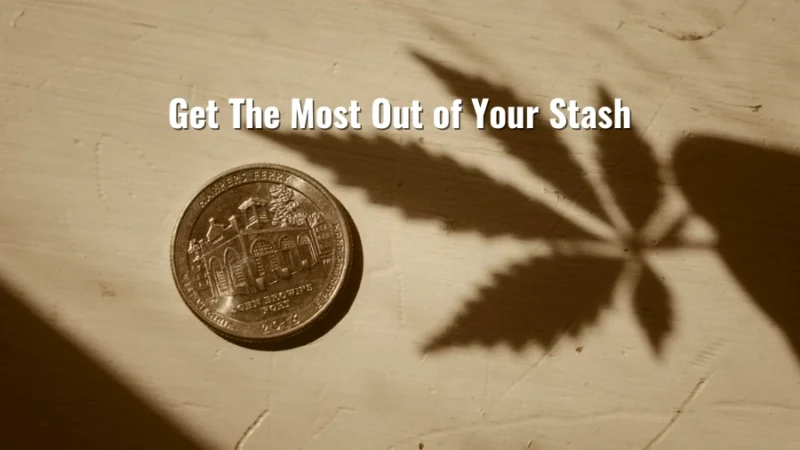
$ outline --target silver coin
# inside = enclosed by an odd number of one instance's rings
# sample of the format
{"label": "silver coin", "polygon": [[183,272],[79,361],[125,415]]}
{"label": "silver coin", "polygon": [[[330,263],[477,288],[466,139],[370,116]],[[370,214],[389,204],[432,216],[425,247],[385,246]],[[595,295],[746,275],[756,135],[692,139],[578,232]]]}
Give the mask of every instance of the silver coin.
{"label": "silver coin", "polygon": [[173,275],[181,296],[190,309],[210,328],[228,338],[250,342],[272,341],[298,333],[322,316],[342,288],[352,264],[353,240],[345,212],[337,200],[320,183],[300,171],[279,165],[256,164],[240,167],[223,173],[202,187],[185,208],[174,231],[171,253]]}

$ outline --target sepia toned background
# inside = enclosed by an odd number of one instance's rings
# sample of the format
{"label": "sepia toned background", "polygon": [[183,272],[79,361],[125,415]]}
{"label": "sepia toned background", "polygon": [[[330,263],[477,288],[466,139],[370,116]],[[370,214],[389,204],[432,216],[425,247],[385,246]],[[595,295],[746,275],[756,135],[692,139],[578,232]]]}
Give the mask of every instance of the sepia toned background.
{"label": "sepia toned background", "polygon": [[[7,0],[0,3],[0,318],[0,407],[9,413],[1,428],[9,448],[320,449],[794,449],[800,440],[800,285],[797,281],[800,184],[799,2],[774,0],[636,1],[252,1]],[[219,338],[195,318],[179,297],[170,272],[170,237],[182,208],[201,185],[225,169],[258,161],[300,168],[327,186],[348,210],[359,232],[363,262],[357,273],[357,295],[328,333],[305,346],[273,353],[244,349]],[[376,96],[403,106],[419,99],[428,112],[457,98],[487,97],[496,105],[539,105],[545,113],[553,96],[599,106],[620,97],[632,110],[633,130],[552,132],[543,120],[534,131],[476,130],[466,108],[462,130],[374,131],[366,118]],[[233,131],[226,99],[245,96],[288,112],[291,98],[313,97],[319,105],[362,104],[364,131]],[[176,96],[201,106],[213,98],[222,106],[220,131],[174,131],[168,123],[168,104]]]}

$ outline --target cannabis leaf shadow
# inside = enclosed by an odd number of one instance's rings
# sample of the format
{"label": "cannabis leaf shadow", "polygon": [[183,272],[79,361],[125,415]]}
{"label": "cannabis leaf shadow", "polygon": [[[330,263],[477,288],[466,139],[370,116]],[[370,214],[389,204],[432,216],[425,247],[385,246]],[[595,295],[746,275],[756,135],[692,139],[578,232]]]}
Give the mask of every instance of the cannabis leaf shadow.
{"label": "cannabis leaf shadow", "polygon": [[[671,331],[673,314],[668,290],[643,257],[645,250],[670,247],[670,242],[648,241],[640,233],[657,211],[663,198],[663,187],[653,150],[640,136],[635,125],[630,129],[599,131],[597,141],[603,178],[628,224],[624,228],[612,220],[595,193],[595,189],[583,175],[569,148],[560,143],[555,131],[541,120],[534,130],[493,130],[488,133],[501,142],[508,153],[523,162],[534,175],[556,186],[564,196],[605,222],[614,232],[615,240],[602,239],[592,244],[608,244],[613,250],[605,254],[566,253],[556,245],[552,256],[542,257],[534,256],[527,262],[495,276],[494,283],[480,290],[477,297],[471,300],[445,330],[427,343],[425,351],[433,351],[457,345],[480,344],[486,346],[506,343],[519,350],[531,340],[548,349],[564,334],[579,335],[586,326],[596,321],[600,312],[611,305],[612,297],[618,283],[628,283],[633,285],[633,304],[637,319],[656,354],[661,355],[665,340]],[[461,99],[488,98],[491,105],[504,107],[536,104],[520,97],[507,88],[501,88],[479,77],[472,77],[415,52],[414,56],[443,82],[452,95]],[[603,88],[599,88],[598,96],[602,106],[612,105],[614,98]]]}
{"label": "cannabis leaf shadow", "polygon": [[[642,255],[646,248],[665,244],[645,242],[638,232],[661,202],[661,183],[652,149],[632,129],[602,133],[599,141],[604,175],[634,231],[618,230],[568,147],[546,123],[539,122],[534,130],[486,130],[487,135],[499,141],[509,155],[520,160],[533,175],[555,187],[561,195],[614,230],[615,239],[598,237],[586,227],[510,185],[499,182],[477,168],[465,166],[451,157],[436,155],[417,143],[400,143],[385,137],[363,137],[356,133],[281,133],[257,131],[261,136],[303,155],[309,161],[334,171],[337,183],[362,189],[374,203],[397,208],[409,219],[434,221],[453,232],[477,232],[488,237],[505,235],[523,239],[537,239],[549,243],[553,252],[545,255],[531,255],[529,260],[496,274],[493,284],[481,288],[449,325],[425,344],[424,351],[431,352],[456,346],[477,345],[487,346],[506,345],[519,351],[534,343],[548,349],[564,334],[578,335],[610,306],[617,283],[634,283],[634,304],[637,318],[657,355],[671,330],[672,311],[668,291]],[[452,94],[469,104],[469,98],[488,98],[492,106],[532,105],[510,90],[453,69],[416,52],[413,56],[441,80]],[[606,246],[605,252],[582,252],[581,247]],[[601,101],[610,102],[612,96],[600,88]]]}
{"label": "cannabis leaf shadow", "polygon": [[[792,282],[800,265],[798,229],[800,221],[798,190],[800,159],[780,150],[753,146],[715,137],[694,137],[679,143],[674,164],[661,164],[634,121],[632,128],[597,131],[595,143],[600,176],[591,182],[569,148],[547,122],[538,120],[535,130],[488,128],[483,132],[526,168],[531,176],[555,188],[560,196],[612,232],[601,235],[571,216],[452,158],[435,154],[420,143],[401,143],[385,137],[364,137],[357,133],[281,133],[258,131],[261,136],[304,156],[309,162],[331,169],[339,184],[361,189],[373,203],[397,209],[409,220],[432,221],[453,232],[477,232],[487,237],[506,236],[542,242],[546,249],[493,275],[492,281],[478,289],[445,328],[428,338],[421,351],[430,352],[475,345],[488,348],[503,345],[520,352],[533,344],[547,350],[564,336],[578,336],[599,320],[621,287],[628,294],[634,316],[656,357],[660,357],[673,330],[674,310],[671,293],[646,258],[653,251],[691,248],[696,245],[684,241],[679,234],[692,215],[704,217],[721,236],[716,247],[702,246],[718,252],[766,315],[779,326],[800,358],[800,283]],[[464,100],[466,114],[472,112],[470,98],[489,99],[491,106],[536,106],[510,89],[468,74],[412,50],[412,57],[429,70],[455,98]],[[668,222],[659,213],[666,195],[662,172],[672,172],[693,210]],[[612,104],[613,97],[604,87],[598,87],[599,106]],[[600,188],[604,188],[613,200],[601,201]]]}

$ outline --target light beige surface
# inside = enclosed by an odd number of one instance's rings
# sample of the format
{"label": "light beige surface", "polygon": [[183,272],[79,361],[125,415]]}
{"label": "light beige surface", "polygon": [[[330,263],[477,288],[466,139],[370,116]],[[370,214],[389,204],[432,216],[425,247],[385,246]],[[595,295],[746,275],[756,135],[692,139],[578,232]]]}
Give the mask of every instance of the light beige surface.
{"label": "light beige surface", "polygon": [[[461,131],[376,132],[368,125],[357,135],[376,144],[351,154],[333,144],[296,147],[229,126],[230,114],[223,108],[220,131],[173,131],[167,121],[167,105],[176,96],[198,103],[243,96],[287,111],[291,97],[314,97],[319,104],[338,105],[357,98],[366,112],[376,96],[405,104],[416,98],[427,108],[449,104],[455,95],[413,52],[470,77],[480,77],[543,106],[554,96],[596,104],[600,85],[632,108],[634,124],[664,165],[676,143],[690,134],[716,135],[797,152],[800,91],[797,87],[800,3],[778,0],[676,2],[348,1],[140,1],[2,1],[0,36],[0,275],[24,296],[24,303],[157,410],[211,448],[278,449],[432,449],[788,449],[800,446],[800,374],[792,348],[714,251],[715,226],[693,218],[681,230],[694,247],[644,251],[644,258],[670,293],[674,321],[658,356],[635,317],[631,279],[642,267],[628,259],[611,226],[582,207],[546,176],[533,174],[487,132],[466,124]],[[309,346],[278,353],[255,352],[226,343],[202,326],[181,302],[170,274],[169,238],[182,207],[199,186],[220,171],[251,161],[285,164],[312,174],[337,195],[359,225],[365,265],[359,294],[347,315],[332,331]],[[570,331],[539,339],[529,336],[515,349],[495,324],[488,345],[456,345],[437,351],[424,350],[496,276],[514,276],[514,266],[556,250],[559,244],[523,231],[512,199],[530,199],[551,208],[596,238],[562,244],[595,254],[610,254],[629,262],[619,278],[610,278],[609,306],[588,320],[575,313]],[[599,175],[597,132],[555,132],[580,163],[607,210],[625,227],[613,193]],[[647,231],[655,241],[688,205],[665,171],[667,187]],[[520,194],[491,200],[449,181],[456,171],[483,174]],[[488,211],[479,224],[461,223],[482,214],[445,215],[474,200]],[[545,274],[561,283],[585,283],[570,264]],[[418,154],[407,163],[390,141]],[[402,189],[421,190],[413,205]],[[425,196],[444,211],[427,211]],[[443,194],[423,192],[432,186],[451,190]],[[330,138],[347,140],[345,132],[331,131]],[[356,170],[378,171],[360,179]]]}

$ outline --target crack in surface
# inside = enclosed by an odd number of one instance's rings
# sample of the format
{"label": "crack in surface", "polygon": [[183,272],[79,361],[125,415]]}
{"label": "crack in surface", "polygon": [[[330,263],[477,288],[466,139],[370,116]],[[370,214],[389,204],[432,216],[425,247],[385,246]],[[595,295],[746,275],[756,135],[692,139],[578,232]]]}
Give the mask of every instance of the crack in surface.
{"label": "crack in surface", "polygon": [[667,424],[641,449],[644,450],[649,450],[662,441],[665,437],[674,427],[687,408],[697,397],[706,384],[709,379],[708,376],[700,379],[672,416]]}
{"label": "crack in surface", "polygon": [[234,448],[236,450],[241,450],[246,442],[255,431],[261,426],[264,421],[270,414],[270,410],[267,408],[260,413],[256,418],[252,424],[246,429],[236,444]]}

